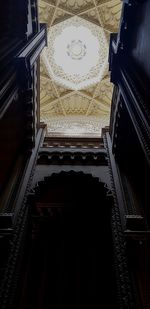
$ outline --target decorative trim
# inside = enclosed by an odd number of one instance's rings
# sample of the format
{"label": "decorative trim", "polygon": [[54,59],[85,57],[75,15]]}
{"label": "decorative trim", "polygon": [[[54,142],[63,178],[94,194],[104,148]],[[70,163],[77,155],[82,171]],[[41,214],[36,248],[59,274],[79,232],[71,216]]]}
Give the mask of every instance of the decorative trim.
{"label": "decorative trim", "polygon": [[45,24],[41,24],[41,27],[39,32],[35,34],[31,40],[29,40],[22,50],[19,52],[15,59],[18,72],[18,82],[23,89],[24,87],[24,81],[26,86],[26,79],[30,78],[30,72],[32,68],[35,61],[36,61],[40,54],[42,50],[47,44],[47,37],[46,26]]}
{"label": "decorative trim", "polygon": [[103,165],[107,166],[107,164],[106,151],[101,149],[93,149],[89,151],[88,149],[69,149],[71,148],[66,149],[50,148],[51,149],[45,148],[41,148],[39,152],[38,159],[38,164],[71,164],[75,165],[75,164],[79,165],[81,164],[90,165],[88,164],[97,165]]}
{"label": "decorative trim", "polygon": [[8,309],[12,308],[14,300],[19,277],[19,273],[23,251],[24,242],[28,224],[28,213],[27,200],[31,185],[34,173],[36,161],[37,160],[38,150],[40,146],[41,140],[43,137],[43,131],[44,130],[40,129],[38,134],[36,147],[30,159],[24,178],[22,185],[21,183],[21,188],[17,199],[15,212],[14,217],[14,228],[10,244],[10,252],[5,266],[1,273],[0,298],[0,309]]}
{"label": "decorative trim", "polygon": [[104,142],[105,148],[107,152],[108,158],[108,165],[111,181],[111,188],[114,200],[114,206],[112,209],[112,229],[113,243],[115,263],[117,283],[119,300],[119,309],[135,309],[137,308],[135,302],[133,295],[133,291],[129,272],[127,260],[126,249],[126,244],[125,237],[123,231],[123,227],[121,219],[120,208],[121,207],[120,202],[117,195],[113,172],[112,169],[111,157],[113,157],[112,151],[111,148],[112,148],[109,133],[106,133],[106,135],[104,135]]}
{"label": "decorative trim", "polygon": [[140,142],[141,146],[143,150],[148,163],[150,164],[150,149],[149,145],[150,141],[150,128],[148,123],[140,107],[139,101],[138,103],[137,101],[134,92],[131,88],[130,82],[128,81],[128,77],[126,76],[127,72],[121,71],[121,75],[122,79],[119,83],[120,90],[124,100],[124,103],[129,114],[136,133]]}

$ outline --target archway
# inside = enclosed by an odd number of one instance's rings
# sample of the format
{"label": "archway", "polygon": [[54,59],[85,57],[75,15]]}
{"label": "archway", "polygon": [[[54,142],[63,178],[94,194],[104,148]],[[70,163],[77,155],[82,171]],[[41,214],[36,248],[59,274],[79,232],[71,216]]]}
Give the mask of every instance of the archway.
{"label": "archway", "polygon": [[112,200],[107,195],[107,191],[103,183],[99,182],[99,178],[95,178],[88,174],[72,172],[61,172],[46,178],[35,187],[35,193],[31,203],[32,219],[32,239],[29,257],[23,289],[22,308],[42,309],[55,308],[84,308],[87,306],[96,307],[105,304],[105,308],[114,306],[116,308],[115,298],[112,247],[110,215],[111,213]]}

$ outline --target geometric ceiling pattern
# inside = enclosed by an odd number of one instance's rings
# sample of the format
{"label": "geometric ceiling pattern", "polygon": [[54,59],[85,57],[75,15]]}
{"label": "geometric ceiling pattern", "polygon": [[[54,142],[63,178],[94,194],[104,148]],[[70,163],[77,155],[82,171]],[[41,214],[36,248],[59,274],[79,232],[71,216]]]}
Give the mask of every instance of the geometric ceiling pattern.
{"label": "geometric ceiling pattern", "polygon": [[[78,90],[74,90],[57,82],[49,73],[48,67],[41,57],[40,74],[40,83],[41,121],[47,122],[48,133],[51,134],[63,133],[64,127],[67,133],[67,123],[69,135],[75,135],[71,131],[71,120],[72,122],[72,131],[77,132],[78,135],[84,135],[84,131],[87,135],[89,128],[89,133],[100,134],[100,127],[107,125],[109,125],[111,102],[113,87],[110,81],[108,69],[108,64],[106,67],[101,80],[96,83]],[[76,16],[81,19],[88,21],[92,28],[94,24],[102,30],[109,47],[109,38],[111,32],[117,32],[118,30],[122,5],[120,0],[51,0],[39,1],[39,21],[47,24],[48,33],[58,25]],[[101,123],[98,127],[98,122]],[[79,130],[76,129],[79,125]],[[83,128],[81,125],[83,122]]]}
{"label": "geometric ceiling pattern", "polygon": [[69,89],[76,90],[81,90],[99,82],[104,76],[106,72],[106,68],[108,63],[108,44],[103,28],[96,25],[84,19],[76,16],[70,18],[51,27],[48,32],[48,47],[45,48],[42,54],[42,59],[46,66],[48,70],[50,77],[58,84]]}

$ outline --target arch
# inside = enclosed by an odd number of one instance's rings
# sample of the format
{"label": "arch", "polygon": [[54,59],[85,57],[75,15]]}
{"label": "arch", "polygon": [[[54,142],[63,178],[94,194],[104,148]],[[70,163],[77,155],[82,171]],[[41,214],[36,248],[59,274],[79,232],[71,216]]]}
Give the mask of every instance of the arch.
{"label": "arch", "polygon": [[94,178],[96,178],[110,191],[111,189],[111,181],[109,171],[107,166],[98,166],[76,165],[59,165],[49,165],[45,164],[47,165],[39,165],[34,177],[33,180],[31,187],[34,192],[34,188],[38,186],[41,181],[43,182],[45,178],[50,177],[54,174],[59,174],[62,172],[70,173],[73,172],[78,173],[82,173],[86,175],[90,175]]}
{"label": "arch", "polygon": [[[115,308],[117,308],[115,302],[114,292],[113,261],[110,214],[112,203],[112,199],[105,185],[92,175],[79,172],[70,171],[66,172],[55,173],[41,181],[34,189],[34,198],[30,204],[32,215],[33,248],[30,271],[30,281],[27,279],[27,285],[29,284],[32,290],[33,309],[41,308],[46,309],[50,307],[55,308],[73,308],[84,307],[88,305],[92,307],[101,306],[105,302],[106,308],[111,306],[113,302]],[[28,307],[29,301],[29,296],[27,292],[25,303],[23,309]],[[36,307],[36,303],[40,303],[40,307]],[[38,285],[41,279],[41,286]],[[109,299],[107,296],[109,292]]]}

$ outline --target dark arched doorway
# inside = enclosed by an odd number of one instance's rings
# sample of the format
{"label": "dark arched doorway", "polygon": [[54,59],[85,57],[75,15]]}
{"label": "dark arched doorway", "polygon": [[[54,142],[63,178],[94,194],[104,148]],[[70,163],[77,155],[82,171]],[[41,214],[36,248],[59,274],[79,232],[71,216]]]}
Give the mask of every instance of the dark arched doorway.
{"label": "dark arched doorway", "polygon": [[44,309],[53,308],[66,309],[85,308],[89,306],[93,308],[101,307],[105,308],[116,307],[113,270],[112,246],[110,216],[111,212],[111,200],[107,195],[107,191],[103,183],[99,182],[99,179],[79,172],[77,173],[73,172],[62,172],[46,178],[37,185],[31,205],[32,217],[32,239],[25,264],[25,268],[21,296],[21,308]]}

